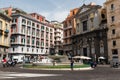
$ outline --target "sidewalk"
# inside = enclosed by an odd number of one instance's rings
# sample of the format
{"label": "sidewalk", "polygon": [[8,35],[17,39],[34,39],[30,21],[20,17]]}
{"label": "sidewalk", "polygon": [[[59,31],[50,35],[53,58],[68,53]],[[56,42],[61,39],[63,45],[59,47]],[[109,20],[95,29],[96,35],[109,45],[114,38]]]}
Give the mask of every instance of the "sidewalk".
{"label": "sidewalk", "polygon": [[96,66],[101,67],[110,67],[110,65],[101,65],[99,64]]}

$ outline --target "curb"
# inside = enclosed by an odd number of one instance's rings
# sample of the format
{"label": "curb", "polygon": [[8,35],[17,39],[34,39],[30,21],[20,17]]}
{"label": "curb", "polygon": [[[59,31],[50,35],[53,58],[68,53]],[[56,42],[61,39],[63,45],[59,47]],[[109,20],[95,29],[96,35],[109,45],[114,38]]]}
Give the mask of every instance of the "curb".
{"label": "curb", "polygon": [[[70,70],[71,72],[71,69],[69,68],[59,69],[61,68],[57,69],[52,69],[40,68],[27,68],[19,67],[23,69],[27,69],[40,70],[61,70],[65,71],[66,70]],[[73,71],[86,70],[95,70],[93,68],[89,67],[85,68],[73,68]]]}

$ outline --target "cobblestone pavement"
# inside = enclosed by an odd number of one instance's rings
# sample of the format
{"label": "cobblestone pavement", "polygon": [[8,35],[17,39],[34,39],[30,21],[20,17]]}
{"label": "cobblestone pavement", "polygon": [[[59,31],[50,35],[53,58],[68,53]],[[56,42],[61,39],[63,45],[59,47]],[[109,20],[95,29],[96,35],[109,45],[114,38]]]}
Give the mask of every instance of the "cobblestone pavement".
{"label": "cobblestone pavement", "polygon": [[0,80],[120,80],[120,69],[118,68],[111,68],[108,66],[99,66],[93,70],[81,71],[59,71],[55,70],[57,71],[53,70],[36,70],[26,69],[22,69],[18,67],[12,68],[14,67],[6,68],[0,68]]}

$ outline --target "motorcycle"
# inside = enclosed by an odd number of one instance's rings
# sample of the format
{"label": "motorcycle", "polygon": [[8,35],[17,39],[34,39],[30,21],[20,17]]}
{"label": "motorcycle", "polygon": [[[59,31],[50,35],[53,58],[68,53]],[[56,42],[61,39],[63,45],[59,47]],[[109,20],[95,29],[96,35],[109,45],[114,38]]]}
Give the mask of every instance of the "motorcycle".
{"label": "motorcycle", "polygon": [[8,66],[6,67],[13,67],[18,63],[15,61],[9,61],[11,60],[7,61],[6,65]]}

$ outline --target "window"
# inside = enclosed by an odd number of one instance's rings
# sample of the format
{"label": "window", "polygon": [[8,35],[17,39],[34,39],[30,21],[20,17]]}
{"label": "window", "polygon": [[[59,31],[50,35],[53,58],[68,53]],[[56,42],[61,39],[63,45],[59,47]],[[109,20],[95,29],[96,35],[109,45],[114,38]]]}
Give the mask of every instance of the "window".
{"label": "window", "polygon": [[23,53],[23,48],[21,49],[22,51]]}
{"label": "window", "polygon": [[82,55],[87,56],[87,48],[83,48],[83,52],[84,54]]}
{"label": "window", "polygon": [[46,33],[46,39],[48,39],[48,33]]}
{"label": "window", "polygon": [[69,34],[71,37],[71,31],[70,29]]}
{"label": "window", "polygon": [[25,24],[26,24],[26,20],[24,19],[22,19],[22,23]]}
{"label": "window", "polygon": [[13,51],[15,51],[15,48],[13,48]]}
{"label": "window", "polygon": [[111,18],[112,23],[113,22],[115,21],[115,17],[113,15]]}
{"label": "window", "polygon": [[36,45],[39,46],[39,41],[36,41]]}
{"label": "window", "polygon": [[6,52],[6,49],[4,47],[4,52]]}
{"label": "window", "polygon": [[32,43],[34,46],[34,40],[33,38]]}
{"label": "window", "polygon": [[0,21],[0,29],[2,29],[2,21]]}
{"label": "window", "polygon": [[15,42],[15,37],[11,37],[11,42]]}
{"label": "window", "polygon": [[32,52],[34,52],[34,49],[32,49]]}
{"label": "window", "polygon": [[75,15],[75,12],[73,10],[73,15]]}
{"label": "window", "polygon": [[112,32],[112,34],[115,34],[115,29],[113,29]]}
{"label": "window", "polygon": [[116,41],[113,41],[113,46],[116,46]]}
{"label": "window", "polygon": [[35,29],[32,30],[32,35],[35,35]]}
{"label": "window", "polygon": [[38,53],[38,48],[37,51]]}
{"label": "window", "polygon": [[44,41],[41,41],[41,46],[44,46]]}
{"label": "window", "polygon": [[25,31],[25,26],[23,24],[22,27],[21,31],[24,35]]}
{"label": "window", "polygon": [[39,24],[37,24],[37,28],[39,28]]}
{"label": "window", "polygon": [[24,36],[21,40],[22,41],[20,42],[25,44],[25,40]]}
{"label": "window", "polygon": [[29,21],[27,21],[27,25],[31,25],[31,22]]}
{"label": "window", "polygon": [[49,28],[46,27],[46,32],[49,32]]}
{"label": "window", "polygon": [[29,36],[30,32],[30,28],[27,28],[27,33]]}
{"label": "window", "polygon": [[17,19],[13,19],[12,21],[13,23],[17,22]]}
{"label": "window", "polygon": [[112,52],[113,55],[117,55],[118,54],[118,50],[117,49],[113,49]]}
{"label": "window", "polygon": [[29,48],[27,48],[27,52],[29,52]]}
{"label": "window", "polygon": [[83,31],[86,31],[87,29],[87,21],[84,21],[83,24]]}
{"label": "window", "polygon": [[51,32],[54,30],[50,29],[50,33]]}
{"label": "window", "polygon": [[43,49],[41,49],[41,52],[43,52]]}
{"label": "window", "polygon": [[48,43],[46,43],[46,46],[48,46]]}
{"label": "window", "polygon": [[41,30],[44,30],[44,26],[41,26]]}
{"label": "window", "polygon": [[69,22],[69,26],[73,25],[72,24],[70,19]]}
{"label": "window", "polygon": [[28,36],[27,40],[27,44],[30,44],[30,38]]}
{"label": "window", "polygon": [[114,4],[111,4],[111,10],[114,10]]}
{"label": "window", "polygon": [[102,19],[105,19],[105,14],[101,14]]}
{"label": "window", "polygon": [[32,23],[32,26],[35,27],[35,23]]}
{"label": "window", "polygon": [[52,39],[52,35],[50,35],[50,39]]}

